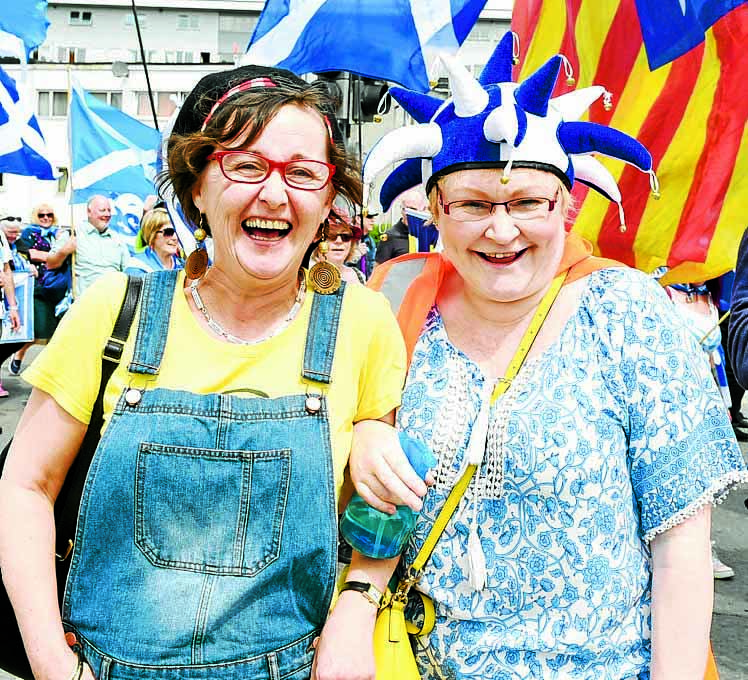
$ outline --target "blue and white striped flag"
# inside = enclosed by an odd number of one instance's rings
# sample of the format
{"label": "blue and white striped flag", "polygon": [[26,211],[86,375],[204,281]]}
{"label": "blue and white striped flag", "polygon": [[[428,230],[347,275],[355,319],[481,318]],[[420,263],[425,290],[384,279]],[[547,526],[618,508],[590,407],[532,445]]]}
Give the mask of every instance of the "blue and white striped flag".
{"label": "blue and white striped flag", "polygon": [[39,179],[55,179],[57,174],[49,159],[45,141],[33,110],[33,102],[28,98],[22,97],[13,78],[0,67],[0,172],[35,177]]}
{"label": "blue and white striped flag", "polygon": [[407,88],[424,92],[429,91],[429,70],[439,52],[455,53],[478,19],[487,0],[343,0],[268,0],[241,63],[279,66],[300,74],[314,72],[344,70],[364,76],[395,82]]}
{"label": "blue and white striped flag", "polygon": [[160,152],[161,136],[159,131],[104,103],[75,84],[72,93],[69,115],[69,130],[72,166],[72,203],[84,202],[96,194],[111,196],[127,193],[142,197],[156,193],[154,179],[160,168]]}
{"label": "blue and white striped flag", "polygon": [[47,0],[3,0],[0,4],[0,55],[17,57],[24,63],[32,50],[44,42],[49,24],[47,17]]}

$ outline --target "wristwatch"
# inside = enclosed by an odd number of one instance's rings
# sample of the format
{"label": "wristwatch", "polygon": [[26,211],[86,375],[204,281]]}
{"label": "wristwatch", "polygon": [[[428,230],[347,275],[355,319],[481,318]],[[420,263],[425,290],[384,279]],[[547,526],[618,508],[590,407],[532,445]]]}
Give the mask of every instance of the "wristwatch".
{"label": "wristwatch", "polygon": [[348,581],[343,584],[340,590],[341,593],[347,590],[352,590],[360,593],[377,608],[381,606],[383,598],[383,594],[375,585],[366,582],[352,581]]}

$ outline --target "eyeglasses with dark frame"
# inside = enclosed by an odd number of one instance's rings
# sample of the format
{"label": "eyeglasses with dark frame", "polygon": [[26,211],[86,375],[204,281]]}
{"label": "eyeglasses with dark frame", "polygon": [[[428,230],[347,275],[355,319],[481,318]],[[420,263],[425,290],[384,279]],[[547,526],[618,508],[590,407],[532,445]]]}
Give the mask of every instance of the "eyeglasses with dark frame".
{"label": "eyeglasses with dark frame", "polygon": [[353,235],[348,232],[341,232],[334,234],[329,234],[326,239],[334,243],[339,237],[343,243],[349,243],[353,239]]}
{"label": "eyeglasses with dark frame", "polygon": [[331,180],[336,171],[335,165],[320,161],[308,159],[296,159],[289,161],[274,161],[254,152],[239,150],[214,151],[206,160],[216,160],[219,164],[223,175],[232,182],[252,184],[260,183],[266,180],[272,172],[277,169],[286,184],[291,188],[309,191],[317,191],[323,189]]}
{"label": "eyeglasses with dark frame", "polygon": [[440,191],[439,196],[439,202],[445,214],[460,222],[473,222],[485,219],[494,214],[497,206],[503,206],[509,216],[518,220],[531,220],[544,218],[554,210],[558,200],[558,190],[552,199],[541,197],[521,197],[507,201],[500,202],[472,199],[464,199],[445,203]]}

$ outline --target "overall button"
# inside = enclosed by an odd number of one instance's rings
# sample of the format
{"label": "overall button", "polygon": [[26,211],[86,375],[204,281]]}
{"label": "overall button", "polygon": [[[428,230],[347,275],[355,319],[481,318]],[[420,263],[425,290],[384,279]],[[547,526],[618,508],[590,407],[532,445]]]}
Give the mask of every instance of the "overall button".
{"label": "overall button", "polygon": [[131,388],[126,391],[125,395],[125,399],[126,403],[130,406],[135,406],[141,401],[142,397],[142,393],[139,389]]}
{"label": "overall button", "polygon": [[307,396],[305,404],[306,410],[310,413],[316,413],[320,411],[321,407],[321,398],[316,395]]}

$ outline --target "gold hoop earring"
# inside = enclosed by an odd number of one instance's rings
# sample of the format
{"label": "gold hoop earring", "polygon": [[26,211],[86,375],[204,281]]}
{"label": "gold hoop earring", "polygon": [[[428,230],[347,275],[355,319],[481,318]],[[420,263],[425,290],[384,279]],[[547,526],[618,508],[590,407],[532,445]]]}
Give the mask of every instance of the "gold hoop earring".
{"label": "gold hoop earring", "polygon": [[327,261],[326,254],[329,248],[327,241],[327,230],[328,224],[327,218],[321,226],[322,239],[318,247],[319,252],[322,260],[316,263],[309,271],[309,284],[313,291],[320,294],[326,295],[335,293],[340,287],[341,283],[341,274],[337,267]]}
{"label": "gold hoop earring", "polygon": [[207,236],[207,219],[205,214],[201,212],[200,226],[194,232],[195,242],[196,240],[195,248],[189,255],[185,263],[185,270],[186,276],[190,279],[200,279],[206,273],[208,265],[208,256],[204,241]]}

